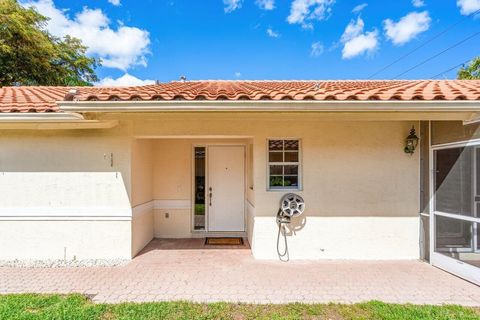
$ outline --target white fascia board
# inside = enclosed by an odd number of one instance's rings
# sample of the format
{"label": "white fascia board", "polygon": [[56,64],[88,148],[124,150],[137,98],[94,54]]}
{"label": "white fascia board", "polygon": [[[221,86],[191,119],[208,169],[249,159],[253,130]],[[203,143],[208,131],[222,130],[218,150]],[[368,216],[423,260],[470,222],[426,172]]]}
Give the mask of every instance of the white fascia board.
{"label": "white fascia board", "polygon": [[60,102],[59,106],[62,111],[69,112],[102,112],[100,113],[147,112],[225,112],[380,112],[385,111],[390,112],[394,111],[403,112],[475,112],[480,111],[480,101],[362,101],[273,101],[269,100],[249,101],[191,101],[179,100],[177,101],[86,101]]}
{"label": "white fascia board", "polygon": [[53,122],[76,121],[83,121],[84,117],[80,114],[73,112],[59,112],[37,113],[23,113],[18,112],[14,113],[0,113],[0,122],[46,122],[44,121]]}

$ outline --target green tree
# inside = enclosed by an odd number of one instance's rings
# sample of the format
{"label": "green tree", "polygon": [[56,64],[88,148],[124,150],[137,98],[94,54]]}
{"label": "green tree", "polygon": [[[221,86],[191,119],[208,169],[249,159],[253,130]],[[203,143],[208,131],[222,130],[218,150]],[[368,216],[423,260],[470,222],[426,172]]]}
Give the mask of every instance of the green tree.
{"label": "green tree", "polygon": [[475,57],[468,65],[464,66],[458,71],[457,76],[458,79],[464,79],[469,80],[476,79],[480,79],[480,57]]}
{"label": "green tree", "polygon": [[86,56],[86,48],[79,39],[68,36],[62,39],[51,35],[45,29],[48,19],[40,14],[35,9],[22,7],[16,0],[0,0],[0,86],[19,85],[46,85],[79,86],[91,85],[98,80],[94,70],[100,65],[100,60]]}

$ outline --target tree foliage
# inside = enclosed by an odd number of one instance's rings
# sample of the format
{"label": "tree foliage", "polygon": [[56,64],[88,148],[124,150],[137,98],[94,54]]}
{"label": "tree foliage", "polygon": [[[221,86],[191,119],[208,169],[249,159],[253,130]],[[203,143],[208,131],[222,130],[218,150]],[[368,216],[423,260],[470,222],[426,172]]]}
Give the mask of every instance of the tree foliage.
{"label": "tree foliage", "polygon": [[480,79],[480,57],[475,57],[468,65],[464,66],[459,70],[457,75],[458,79],[472,80],[473,79]]}
{"label": "tree foliage", "polygon": [[0,0],[0,86],[19,85],[44,85],[83,86],[90,85],[98,80],[94,70],[100,65],[100,60],[86,56],[86,48],[79,39],[68,36],[62,39],[49,34],[45,27],[48,19],[32,8],[26,8],[22,6],[15,0]]}

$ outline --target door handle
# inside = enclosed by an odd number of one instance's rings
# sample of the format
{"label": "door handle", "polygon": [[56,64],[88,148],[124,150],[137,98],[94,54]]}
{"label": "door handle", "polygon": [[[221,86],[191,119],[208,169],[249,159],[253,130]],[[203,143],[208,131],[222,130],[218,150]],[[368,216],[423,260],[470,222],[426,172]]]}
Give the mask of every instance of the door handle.
{"label": "door handle", "polygon": [[209,187],[209,206],[212,206],[212,195],[213,197],[212,189],[213,188]]}

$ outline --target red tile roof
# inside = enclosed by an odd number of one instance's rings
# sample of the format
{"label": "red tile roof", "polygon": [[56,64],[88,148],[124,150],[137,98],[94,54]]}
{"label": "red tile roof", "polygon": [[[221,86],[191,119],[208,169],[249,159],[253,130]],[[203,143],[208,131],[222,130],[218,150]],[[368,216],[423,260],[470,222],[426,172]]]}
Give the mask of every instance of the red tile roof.
{"label": "red tile roof", "polygon": [[68,93],[68,88],[62,87],[2,87],[0,90],[0,112],[54,112],[58,111],[57,101],[62,101],[67,91]]}
{"label": "red tile roof", "polygon": [[321,101],[342,100],[374,100],[386,101],[399,100],[403,101],[422,100],[480,100],[480,80],[410,80],[390,81],[377,80],[373,81],[194,81],[162,83],[151,85],[132,87],[10,87],[0,88],[0,112],[54,112],[59,111],[58,102],[69,100],[66,96],[70,90],[75,89],[76,93],[72,100],[83,101],[109,101],[188,100],[313,100]]}

